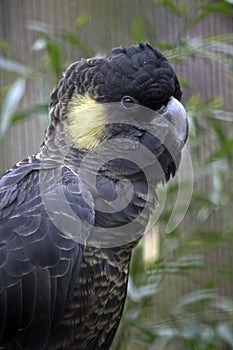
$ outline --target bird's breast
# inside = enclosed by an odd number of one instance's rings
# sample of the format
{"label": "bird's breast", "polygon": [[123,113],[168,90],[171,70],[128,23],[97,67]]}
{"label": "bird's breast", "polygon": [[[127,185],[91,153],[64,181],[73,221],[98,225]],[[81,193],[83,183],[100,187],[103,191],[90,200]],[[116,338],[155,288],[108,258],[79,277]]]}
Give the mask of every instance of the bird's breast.
{"label": "bird's breast", "polygon": [[[67,306],[62,320],[57,328],[60,338],[64,333],[64,340],[59,339],[59,344],[64,343],[64,349],[87,349],[91,348],[104,350],[109,340],[108,338],[111,333],[115,334],[115,329],[119,322],[123,310],[126,293],[128,276],[128,269],[130,257],[130,252],[127,253],[119,248],[111,250],[109,249],[99,249],[91,247],[86,247],[84,253],[84,257],[76,284],[70,301]],[[90,344],[94,344],[92,348]]]}

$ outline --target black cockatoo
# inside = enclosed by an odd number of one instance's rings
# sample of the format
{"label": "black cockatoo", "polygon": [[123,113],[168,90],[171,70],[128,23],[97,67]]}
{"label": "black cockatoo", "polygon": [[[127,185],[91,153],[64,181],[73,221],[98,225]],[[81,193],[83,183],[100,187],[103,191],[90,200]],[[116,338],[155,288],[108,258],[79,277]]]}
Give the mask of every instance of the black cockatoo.
{"label": "black cockatoo", "polygon": [[126,297],[129,266],[132,249],[141,238],[156,205],[156,185],[160,182],[165,182],[176,173],[180,162],[181,152],[187,138],[188,130],[186,113],[180,102],[182,93],[177,77],[167,59],[158,51],[147,44],[141,43],[135,46],[114,48],[112,57],[86,59],[73,63],[66,71],[58,86],[51,94],[50,111],[50,120],[45,139],[38,153],[16,164],[0,179],[0,349],[21,350],[63,350],[106,350],[110,348],[121,318]]}

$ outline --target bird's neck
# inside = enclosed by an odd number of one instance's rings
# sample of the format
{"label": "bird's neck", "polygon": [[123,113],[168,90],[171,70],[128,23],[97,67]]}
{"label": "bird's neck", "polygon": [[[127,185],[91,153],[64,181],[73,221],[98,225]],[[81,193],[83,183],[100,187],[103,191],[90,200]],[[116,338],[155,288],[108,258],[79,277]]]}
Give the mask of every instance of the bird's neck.
{"label": "bird's neck", "polygon": [[84,156],[85,152],[73,147],[67,136],[62,124],[54,126],[51,122],[46,132],[45,138],[41,146],[39,151],[36,156],[41,162],[51,162],[56,163],[60,165],[66,165],[72,168],[77,171]]}

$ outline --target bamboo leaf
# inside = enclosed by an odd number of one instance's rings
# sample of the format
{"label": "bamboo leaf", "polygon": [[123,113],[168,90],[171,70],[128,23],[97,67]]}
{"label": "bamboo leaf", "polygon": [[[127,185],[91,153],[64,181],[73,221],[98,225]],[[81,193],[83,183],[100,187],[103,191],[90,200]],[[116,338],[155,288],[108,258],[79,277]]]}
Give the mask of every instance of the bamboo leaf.
{"label": "bamboo leaf", "polygon": [[90,19],[88,15],[84,14],[82,15],[77,17],[75,24],[75,28],[78,30],[82,29],[85,26],[89,23],[89,19]]}
{"label": "bamboo leaf", "polygon": [[217,332],[220,338],[222,338],[227,344],[231,346],[232,349],[233,343],[233,332],[230,326],[230,325],[225,322],[224,322],[220,324],[219,324],[217,328]]}
{"label": "bamboo leaf", "polygon": [[17,112],[12,115],[11,121],[11,125],[13,125],[19,122],[21,122],[25,120],[30,118],[36,114],[42,114],[40,113],[47,114],[48,112],[48,105],[47,103],[45,104],[39,104],[31,107],[19,112]]}
{"label": "bamboo leaf", "polygon": [[53,26],[46,23],[34,20],[28,20],[27,23],[27,28],[34,31],[48,35],[52,35],[54,32],[54,28]]}
{"label": "bamboo leaf", "polygon": [[210,301],[216,299],[217,299],[217,295],[216,290],[212,289],[203,289],[201,290],[196,290],[187,294],[184,296],[182,298],[177,304],[177,310],[182,309],[192,304],[193,304],[205,301]]}
{"label": "bamboo leaf", "polygon": [[94,53],[92,49],[82,40],[80,38],[78,35],[70,32],[65,31],[65,32],[62,33],[63,40],[64,39],[73,46],[75,47],[82,52],[85,56],[85,57],[89,57],[94,56]]}
{"label": "bamboo leaf", "polygon": [[19,106],[19,104],[25,92],[25,79],[18,79],[13,83],[6,96],[3,102],[1,113],[0,135],[3,136],[8,128],[11,124],[12,116]]}
{"label": "bamboo leaf", "polygon": [[223,1],[212,2],[207,5],[206,5],[204,9],[207,15],[214,13],[220,13],[226,15],[230,15],[231,17],[233,13],[233,9],[232,6],[233,2],[227,1],[221,0]]}
{"label": "bamboo leaf", "polygon": [[182,13],[179,7],[180,6],[178,6],[173,2],[175,1],[165,0],[157,0],[156,2],[157,4],[162,6],[166,8],[171,12],[179,17],[182,17]]}
{"label": "bamboo leaf", "polygon": [[134,43],[139,43],[137,42],[145,41],[146,39],[146,28],[144,19],[140,18],[135,18],[137,19],[134,19],[132,27],[132,39]]}
{"label": "bamboo leaf", "polygon": [[228,156],[230,158],[232,158],[233,156],[233,139],[231,139],[227,141],[215,152],[214,153],[211,158],[215,159],[216,158],[222,158]]}
{"label": "bamboo leaf", "polygon": [[0,57],[0,69],[2,69],[11,72],[17,73],[22,75],[25,76],[28,74],[29,74],[30,70],[28,67],[16,61],[12,60],[9,59],[4,57]]}
{"label": "bamboo leaf", "polygon": [[62,53],[61,48],[58,44],[53,41],[48,40],[46,48],[48,53],[51,68],[55,75],[57,81],[59,80],[61,75],[62,69],[63,56]]}

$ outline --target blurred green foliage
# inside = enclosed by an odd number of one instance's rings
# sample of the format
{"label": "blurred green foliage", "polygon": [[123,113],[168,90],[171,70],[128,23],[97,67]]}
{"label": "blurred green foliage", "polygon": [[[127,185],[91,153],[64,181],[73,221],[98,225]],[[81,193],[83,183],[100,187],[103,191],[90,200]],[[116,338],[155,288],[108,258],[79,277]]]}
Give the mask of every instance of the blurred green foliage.
{"label": "blurred green foliage", "polygon": [[[210,274],[205,277],[206,255],[224,247],[231,262],[233,258],[233,219],[232,215],[233,195],[232,181],[233,145],[232,133],[228,130],[233,121],[233,114],[229,111],[224,111],[222,99],[215,97],[207,101],[197,94],[190,97],[186,105],[190,120],[190,133],[189,142],[194,160],[203,159],[195,169],[195,181],[199,182],[207,177],[212,189],[208,192],[194,190],[192,199],[188,223],[180,226],[168,235],[161,234],[159,252],[159,256],[156,260],[148,262],[144,259],[143,242],[136,248],[132,259],[127,302],[123,318],[112,349],[119,350],[139,349],[146,350],[180,349],[191,350],[220,350],[233,349],[233,299],[223,295],[224,290],[219,290],[218,283],[225,276],[224,282],[229,281],[233,285],[232,267],[228,266],[225,260],[218,266],[215,259]],[[70,63],[66,53],[71,46],[83,57],[95,56],[95,51],[78,35],[82,28],[88,25],[89,20],[88,16],[77,17],[73,30],[56,32],[48,24],[31,21],[27,27],[38,34],[32,48],[42,54],[34,67],[29,67],[16,59],[11,47],[5,42],[1,42],[0,68],[6,83],[1,86],[1,91],[4,96],[1,109],[0,137],[4,136],[7,130],[13,125],[32,117],[36,114],[47,114],[48,97],[46,95],[34,106],[23,109],[19,107],[26,90],[25,85],[30,81],[46,84],[48,80],[57,83],[64,68]],[[163,50],[166,57],[174,63],[185,65],[189,57],[201,57],[207,60],[221,62],[225,73],[231,80],[233,75],[233,34],[206,37],[188,38],[189,31],[211,14],[232,15],[232,1],[198,1],[194,13],[189,11],[186,1],[180,1],[175,5],[173,1],[165,0],[155,0],[155,6],[162,6],[180,19],[181,26],[176,44],[156,42],[156,46]],[[147,23],[141,18],[135,18],[132,28],[132,42],[144,41],[152,36]],[[167,197],[170,203],[164,210],[160,218],[160,231],[162,232],[171,213],[171,207],[177,196],[176,183],[168,187]],[[207,134],[215,145],[215,150],[210,150],[205,160],[202,156],[204,146],[201,141]],[[207,221],[217,214],[222,218],[221,233],[218,228],[210,229]],[[182,83],[188,87],[192,83],[184,77],[180,77]],[[182,295],[182,284],[191,285]],[[191,224],[192,218],[195,222],[194,231]],[[184,230],[188,230],[188,235],[184,236]]]}
{"label": "blurred green foliage", "polygon": [[[127,350],[131,349],[160,350],[180,349],[189,350],[220,350],[233,349],[233,298],[224,295],[224,287],[219,285],[222,279],[233,286],[232,258],[233,238],[233,219],[232,215],[233,197],[233,190],[231,182],[233,177],[233,134],[227,129],[232,127],[233,113],[224,109],[222,98],[216,97],[206,100],[196,94],[190,97],[186,104],[190,121],[190,131],[189,144],[191,148],[194,162],[198,158],[198,163],[195,167],[195,181],[197,182],[207,178],[211,186],[210,192],[194,190],[188,218],[194,217],[194,232],[192,232],[191,218],[185,227],[180,226],[167,236],[161,235],[159,258],[149,264],[143,260],[143,243],[136,249],[132,262],[128,296],[124,316],[113,349]],[[210,1],[196,2],[195,15],[189,11],[186,1],[180,1],[179,6],[168,0],[159,0],[155,3],[166,8],[175,16],[181,18],[181,26],[176,44],[156,43],[170,61],[184,65],[189,57],[201,57],[207,60],[220,62],[228,78],[232,80],[233,64],[233,34],[219,35],[189,39],[188,32],[209,15],[215,13],[232,15],[232,3],[225,1]],[[203,143],[201,142],[205,137],[212,141],[215,146],[213,151],[209,150],[207,157],[203,160]],[[171,214],[170,204],[163,212],[159,219],[162,233]],[[210,229],[208,221],[218,214],[221,221],[221,228]],[[168,190],[167,197],[170,202],[176,198],[178,189],[174,191],[176,185],[172,184]],[[212,269],[208,268],[208,275],[206,267],[210,255],[222,249],[222,253],[212,261]],[[135,24],[142,27],[141,31],[134,28],[133,33],[144,33],[146,25],[138,20]],[[188,87],[191,83],[181,77],[181,81]],[[187,228],[189,233],[182,239]],[[231,263],[224,259],[225,253]],[[185,284],[188,288],[181,288]]]}

